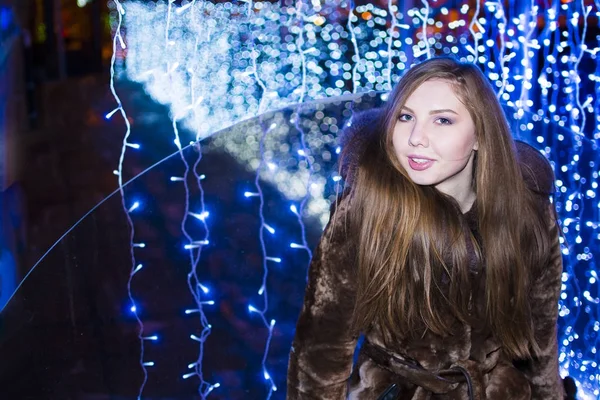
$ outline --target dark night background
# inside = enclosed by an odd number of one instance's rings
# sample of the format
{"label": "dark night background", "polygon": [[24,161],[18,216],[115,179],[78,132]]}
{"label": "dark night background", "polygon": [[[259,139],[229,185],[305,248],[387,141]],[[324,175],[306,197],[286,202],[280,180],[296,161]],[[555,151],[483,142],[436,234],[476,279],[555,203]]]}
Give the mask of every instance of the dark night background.
{"label": "dark night background", "polygon": [[[108,197],[119,187],[113,171],[118,163],[124,131],[122,118],[104,119],[105,114],[116,106],[109,88],[109,65],[112,54],[111,17],[106,1],[93,0],[81,8],[75,0],[0,0],[0,310],[25,276],[26,280],[0,315],[0,399],[115,399],[135,399],[142,379],[136,319],[129,310],[127,283],[131,267],[128,225],[119,194]],[[183,188],[169,181],[170,175],[182,174],[182,164],[172,140],[173,130],[168,108],[153,101],[140,84],[120,80],[119,91],[134,133],[147,133],[143,152],[129,152],[123,170],[131,178],[155,163],[163,161],[126,187],[127,196],[143,193],[141,218],[135,221],[136,241],[145,241],[148,249],[137,260],[144,263],[145,273],[135,277],[132,288],[147,334],[159,334],[157,342],[146,342],[144,359],[157,361],[150,371],[143,399],[197,399],[198,380],[181,378],[198,353],[198,346],[188,335],[200,332],[199,320],[185,315],[184,309],[194,307],[185,280],[189,268],[181,232]],[[206,142],[198,172],[205,174],[205,202],[210,209],[209,225],[211,241],[202,254],[202,278],[210,283],[216,304],[204,310],[215,329],[205,348],[205,380],[222,384],[210,397],[216,399],[264,399],[268,392],[260,367],[267,333],[262,322],[248,313],[248,304],[254,302],[262,271],[262,256],[257,235],[260,225],[257,202],[242,195],[253,188],[255,176],[231,156]],[[307,252],[289,248],[289,240],[300,242],[300,229],[287,201],[276,188],[265,183],[265,208],[279,229],[277,235],[266,239],[267,250],[285,259],[285,266],[269,269],[269,315],[277,317],[267,364],[279,388],[272,397],[283,399],[288,352],[302,298],[308,260]],[[309,247],[314,248],[320,235],[319,222],[306,219]],[[560,130],[555,126],[540,125],[536,133],[551,138]],[[437,1],[452,9],[450,18],[456,17],[459,1]],[[60,237],[95,206],[107,199],[64,237]],[[195,148],[186,148],[184,155],[192,164],[197,156]],[[375,97],[362,102],[357,108],[377,105]],[[340,104],[328,111],[342,120]],[[558,152],[557,158],[568,163],[568,150]],[[597,18],[590,27],[590,35],[597,35]],[[371,1],[387,8],[387,0]],[[418,2],[406,2],[399,2],[406,8]],[[592,159],[596,153],[583,155]]]}

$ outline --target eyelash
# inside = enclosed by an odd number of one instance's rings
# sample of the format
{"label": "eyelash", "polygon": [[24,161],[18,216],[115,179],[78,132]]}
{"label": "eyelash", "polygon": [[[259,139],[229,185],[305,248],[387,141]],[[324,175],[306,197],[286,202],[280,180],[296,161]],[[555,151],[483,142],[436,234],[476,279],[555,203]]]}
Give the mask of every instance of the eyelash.
{"label": "eyelash", "polygon": [[[441,118],[436,119],[436,122],[439,122],[440,125],[452,125],[453,122],[449,119],[444,117],[439,117]],[[407,114],[400,114],[400,115],[398,118],[399,121],[406,122],[410,121],[409,119],[405,119],[405,117],[410,117],[411,119],[413,118],[411,115]]]}

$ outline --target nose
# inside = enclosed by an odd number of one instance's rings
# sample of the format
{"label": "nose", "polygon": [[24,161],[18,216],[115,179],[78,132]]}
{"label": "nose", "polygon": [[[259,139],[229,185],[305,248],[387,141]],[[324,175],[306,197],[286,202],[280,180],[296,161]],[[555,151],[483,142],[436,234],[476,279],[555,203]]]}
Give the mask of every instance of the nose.
{"label": "nose", "polygon": [[415,123],[412,127],[409,138],[409,145],[416,147],[420,146],[427,147],[429,143],[425,127],[424,127],[417,123]]}

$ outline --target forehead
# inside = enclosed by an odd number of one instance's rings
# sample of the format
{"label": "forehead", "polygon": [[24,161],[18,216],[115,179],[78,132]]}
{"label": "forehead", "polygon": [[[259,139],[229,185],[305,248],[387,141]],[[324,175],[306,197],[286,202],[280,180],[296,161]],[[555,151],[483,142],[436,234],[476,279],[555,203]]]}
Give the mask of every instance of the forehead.
{"label": "forehead", "polygon": [[452,109],[456,111],[467,111],[458,94],[455,87],[450,81],[438,79],[432,79],[424,82],[415,89],[409,96],[406,101],[405,106],[411,108],[440,109]]}

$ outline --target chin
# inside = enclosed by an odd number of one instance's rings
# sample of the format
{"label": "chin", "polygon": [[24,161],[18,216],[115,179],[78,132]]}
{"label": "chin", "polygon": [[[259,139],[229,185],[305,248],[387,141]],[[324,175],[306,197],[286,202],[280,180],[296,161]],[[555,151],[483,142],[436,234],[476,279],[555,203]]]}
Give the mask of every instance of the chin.
{"label": "chin", "polygon": [[414,174],[409,172],[409,176],[412,182],[420,186],[430,186],[435,184],[436,183],[433,179],[421,176],[414,176]]}

